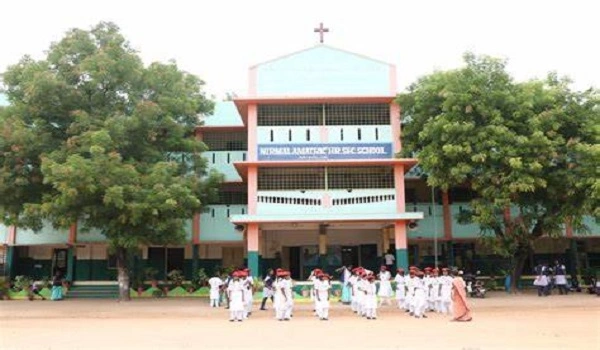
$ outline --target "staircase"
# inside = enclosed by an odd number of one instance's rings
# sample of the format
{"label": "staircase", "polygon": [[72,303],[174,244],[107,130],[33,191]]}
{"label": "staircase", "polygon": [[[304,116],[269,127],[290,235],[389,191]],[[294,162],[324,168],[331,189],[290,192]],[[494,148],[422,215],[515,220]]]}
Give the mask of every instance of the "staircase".
{"label": "staircase", "polygon": [[65,298],[72,299],[117,299],[119,291],[118,290],[118,285],[114,283],[98,284],[85,284],[75,283],[68,291]]}

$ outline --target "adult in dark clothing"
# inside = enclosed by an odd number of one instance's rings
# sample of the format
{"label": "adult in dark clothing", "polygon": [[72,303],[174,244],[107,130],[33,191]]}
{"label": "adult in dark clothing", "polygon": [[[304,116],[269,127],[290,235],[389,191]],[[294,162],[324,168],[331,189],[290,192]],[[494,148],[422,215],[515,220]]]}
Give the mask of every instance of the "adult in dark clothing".
{"label": "adult in dark clothing", "polygon": [[275,280],[274,272],[271,268],[267,272],[265,277],[263,281],[263,297],[260,310],[266,310],[266,301],[270,298],[273,304],[274,300],[274,294],[273,283]]}

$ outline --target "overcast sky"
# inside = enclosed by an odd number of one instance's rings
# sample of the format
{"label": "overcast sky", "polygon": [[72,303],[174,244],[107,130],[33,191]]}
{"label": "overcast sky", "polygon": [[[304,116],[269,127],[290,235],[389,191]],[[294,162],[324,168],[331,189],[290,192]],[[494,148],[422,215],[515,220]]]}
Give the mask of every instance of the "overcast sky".
{"label": "overcast sky", "polygon": [[462,53],[469,50],[479,54],[488,54],[509,59],[509,70],[520,80],[543,76],[549,71],[554,70],[575,80],[576,88],[600,87],[600,1],[569,0],[561,1],[507,0],[371,1],[279,0],[214,0],[194,1],[58,0],[8,0],[0,4],[0,72],[27,53],[40,59],[51,42],[59,40],[68,29],[75,27],[88,29],[99,21],[112,21],[121,27],[123,33],[146,62],[176,60],[181,68],[199,76],[207,82],[207,91],[221,98],[228,90],[245,96],[247,89],[247,67],[318,43],[318,35],[312,32],[321,20],[330,29],[324,43],[395,64],[398,69],[399,88],[403,89],[418,77],[436,70],[460,66]]}

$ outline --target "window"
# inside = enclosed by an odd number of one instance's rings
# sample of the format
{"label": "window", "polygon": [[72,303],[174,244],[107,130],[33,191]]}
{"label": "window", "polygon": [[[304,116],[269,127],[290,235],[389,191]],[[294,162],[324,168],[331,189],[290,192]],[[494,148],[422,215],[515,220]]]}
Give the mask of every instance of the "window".
{"label": "window", "polygon": [[258,190],[303,190],[324,189],[324,168],[320,167],[310,167],[292,168],[260,168],[258,174]]}
{"label": "window", "polygon": [[274,132],[271,128],[270,133],[270,142],[274,142]]}
{"label": "window", "polygon": [[291,143],[292,139],[292,131],[290,128],[288,131],[288,141],[290,141]]}
{"label": "window", "polygon": [[221,131],[213,131],[211,132],[206,132],[203,137],[203,141],[207,146],[210,151],[234,151],[247,150],[247,131],[229,131],[225,132]]}
{"label": "window", "polygon": [[357,139],[360,141],[362,137],[362,133],[360,128],[358,128],[357,131]]}
{"label": "window", "polygon": [[307,129],[306,132],[306,141],[310,141],[310,129]]}
{"label": "window", "polygon": [[378,128],[375,128],[375,140],[378,140],[379,139],[379,135]]}

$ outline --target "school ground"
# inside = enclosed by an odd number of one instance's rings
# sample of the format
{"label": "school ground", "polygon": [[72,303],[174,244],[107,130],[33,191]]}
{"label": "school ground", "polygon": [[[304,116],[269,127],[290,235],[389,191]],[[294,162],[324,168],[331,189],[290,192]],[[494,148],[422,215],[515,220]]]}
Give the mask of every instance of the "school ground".
{"label": "school ground", "polygon": [[485,299],[471,299],[474,321],[469,323],[450,322],[448,318],[433,314],[427,319],[414,319],[390,307],[380,308],[380,318],[374,321],[356,318],[345,306],[333,305],[330,321],[320,321],[311,315],[311,308],[309,304],[298,305],[293,320],[289,322],[278,322],[273,319],[271,311],[256,311],[249,321],[241,323],[227,322],[227,309],[209,309],[207,300],[189,299],[150,299],[121,303],[109,300],[69,300],[57,302],[0,301],[0,349],[258,349],[438,349],[591,349],[600,347],[600,298],[586,294],[540,298],[532,294],[511,297],[497,291]]}

